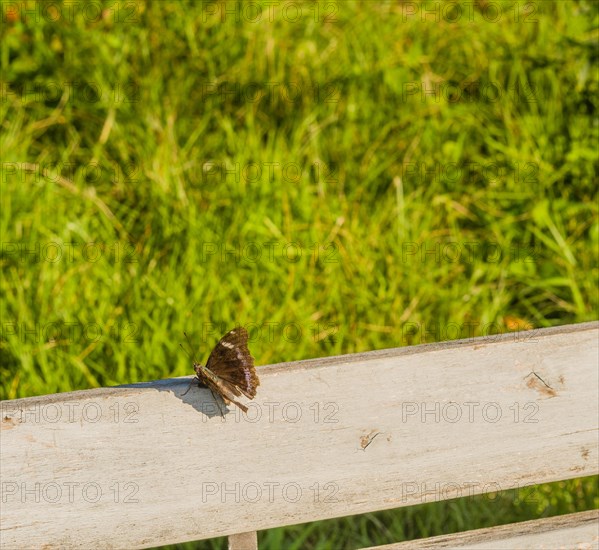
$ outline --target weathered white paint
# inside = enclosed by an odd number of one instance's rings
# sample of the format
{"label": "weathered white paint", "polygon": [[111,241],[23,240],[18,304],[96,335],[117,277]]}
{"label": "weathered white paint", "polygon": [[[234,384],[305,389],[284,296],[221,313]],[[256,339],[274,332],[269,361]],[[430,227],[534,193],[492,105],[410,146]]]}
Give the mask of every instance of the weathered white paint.
{"label": "weathered white paint", "polygon": [[35,547],[56,548],[141,548],[348,515],[598,473],[598,322],[499,336],[493,341],[483,338],[259,367],[261,385],[246,417],[235,406],[223,421],[209,391],[193,387],[183,398],[190,377],[119,387],[68,393],[2,402],[1,443],[2,495],[0,540],[3,548]]}
{"label": "weathered white paint", "polygon": [[439,548],[469,550],[569,550],[573,549],[586,550],[594,550],[599,548],[599,509],[571,514],[469,531],[406,542],[373,547],[364,550],[380,550],[433,549]]}

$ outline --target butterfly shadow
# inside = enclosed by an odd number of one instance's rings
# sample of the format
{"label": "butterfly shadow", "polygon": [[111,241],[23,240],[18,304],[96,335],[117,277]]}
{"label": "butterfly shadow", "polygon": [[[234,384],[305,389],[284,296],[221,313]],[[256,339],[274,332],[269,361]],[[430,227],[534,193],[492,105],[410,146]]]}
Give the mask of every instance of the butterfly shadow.
{"label": "butterfly shadow", "polygon": [[168,392],[173,394],[184,403],[192,407],[209,418],[217,417],[223,417],[230,410],[221,398],[204,385],[199,385],[197,379],[189,376],[149,382],[142,382],[118,386],[123,388],[149,389]]}

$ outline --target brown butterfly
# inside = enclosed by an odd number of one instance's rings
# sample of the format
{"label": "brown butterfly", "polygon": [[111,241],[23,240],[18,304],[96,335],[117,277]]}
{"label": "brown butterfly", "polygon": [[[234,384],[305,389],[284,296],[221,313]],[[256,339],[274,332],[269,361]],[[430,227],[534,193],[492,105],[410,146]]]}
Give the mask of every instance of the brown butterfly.
{"label": "brown butterfly", "polygon": [[[254,365],[254,360],[247,347],[248,333],[244,327],[236,327],[224,335],[213,349],[205,366],[194,360],[193,366],[196,375],[187,391],[183,395],[187,393],[195,380],[199,386],[208,386],[216,400],[215,391],[227,405],[233,403],[246,413],[248,408],[234,399],[242,394],[251,400],[255,397],[257,388],[260,384]],[[190,346],[189,339],[184,332]]]}

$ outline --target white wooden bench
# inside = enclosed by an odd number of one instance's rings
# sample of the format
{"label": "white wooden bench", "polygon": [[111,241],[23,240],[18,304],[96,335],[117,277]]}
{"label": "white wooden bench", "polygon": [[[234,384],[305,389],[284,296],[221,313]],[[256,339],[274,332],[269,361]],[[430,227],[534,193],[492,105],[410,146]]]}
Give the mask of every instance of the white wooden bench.
{"label": "white wooden bench", "polygon": [[[598,455],[599,321],[583,324],[259,367],[261,387],[246,416],[234,407],[223,420],[209,391],[195,387],[182,398],[190,377],[2,402],[0,454],[2,490],[0,548],[141,548],[228,535],[231,548],[255,548],[257,530],[599,474]],[[597,548],[599,541],[597,510],[395,544],[381,548],[451,547],[456,548]]]}

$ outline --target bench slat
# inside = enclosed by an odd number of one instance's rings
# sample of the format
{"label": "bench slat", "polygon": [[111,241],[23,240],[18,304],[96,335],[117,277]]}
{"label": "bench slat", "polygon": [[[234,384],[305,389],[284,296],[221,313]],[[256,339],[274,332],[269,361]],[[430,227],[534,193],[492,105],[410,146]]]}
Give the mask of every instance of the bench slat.
{"label": "bench slat", "polygon": [[4,547],[141,548],[251,531],[565,479],[598,474],[598,322],[512,334],[418,346],[260,367],[261,387],[246,416],[234,408],[223,421],[209,391],[195,387],[183,397],[189,377],[2,402],[0,462],[2,496],[0,541]]}
{"label": "bench slat", "polygon": [[599,509],[576,513],[469,531],[412,541],[366,548],[362,550],[392,550],[448,548],[464,550],[533,550],[548,549],[552,550],[577,548],[590,550],[599,548]]}

